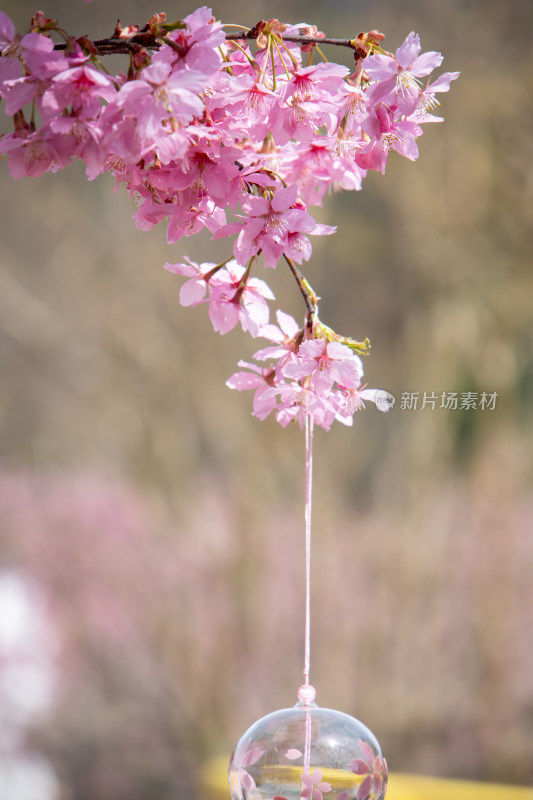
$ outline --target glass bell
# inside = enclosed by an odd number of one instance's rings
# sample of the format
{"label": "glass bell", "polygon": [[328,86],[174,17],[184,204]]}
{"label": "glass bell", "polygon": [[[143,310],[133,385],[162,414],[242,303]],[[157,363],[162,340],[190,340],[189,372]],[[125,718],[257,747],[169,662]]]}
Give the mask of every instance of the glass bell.
{"label": "glass bell", "polygon": [[358,720],[342,712],[321,708],[314,703],[316,692],[310,684],[304,684],[298,692],[298,703],[293,707],[271,713],[257,721],[241,738],[231,758],[229,769],[229,781],[232,800],[384,800],[387,783],[387,767],[377,740],[370,730]]}

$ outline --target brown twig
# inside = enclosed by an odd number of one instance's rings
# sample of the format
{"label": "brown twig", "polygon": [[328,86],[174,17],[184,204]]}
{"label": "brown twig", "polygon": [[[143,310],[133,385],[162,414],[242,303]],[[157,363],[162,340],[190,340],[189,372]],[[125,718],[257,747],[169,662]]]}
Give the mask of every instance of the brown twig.
{"label": "brown twig", "polygon": [[[355,49],[354,40],[346,39],[338,39],[298,34],[278,34],[281,40],[305,45],[312,44],[326,44],[347,47]],[[253,28],[248,31],[233,33],[226,33],[226,41],[236,40],[257,39],[257,32]]]}
{"label": "brown twig", "polygon": [[316,319],[318,318],[318,297],[301,271],[285,253],[283,256],[289,267],[296,281],[304,299],[307,308],[306,317],[306,325],[309,335],[312,336]]}
{"label": "brown twig", "polygon": [[[93,43],[97,49],[99,55],[122,54],[129,54],[132,45],[139,44],[150,50],[159,50],[162,44],[162,37],[150,36],[145,33],[140,33],[129,37],[117,38],[112,37],[96,40]],[[284,34],[279,37],[286,41],[304,45],[315,44],[324,44],[336,46],[347,47],[353,50],[357,49],[356,39],[341,39],[295,34]],[[254,28],[247,31],[240,31],[236,33],[226,33],[226,41],[251,40],[258,38]],[[69,46],[64,42],[54,44],[54,50],[64,50]]]}
{"label": "brown twig", "polygon": [[[117,39],[113,37],[93,41],[99,55],[127,54],[131,52],[132,46],[137,44],[151,50],[159,50],[162,44],[162,40],[154,38],[148,41],[145,36],[135,36]],[[68,45],[65,43],[55,43],[54,50],[66,50]]]}

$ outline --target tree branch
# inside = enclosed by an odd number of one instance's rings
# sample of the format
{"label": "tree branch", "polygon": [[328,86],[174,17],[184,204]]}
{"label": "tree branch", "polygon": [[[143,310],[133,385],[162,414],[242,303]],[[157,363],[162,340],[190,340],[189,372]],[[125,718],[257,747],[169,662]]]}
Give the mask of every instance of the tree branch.
{"label": "tree branch", "polygon": [[[148,39],[144,36],[134,35],[130,37],[117,39],[112,37],[104,39],[96,40],[93,43],[97,50],[97,55],[129,54],[135,44],[150,50],[159,50],[162,45],[162,40],[155,37]],[[54,50],[65,50],[69,46],[65,43],[54,43]]]}
{"label": "tree branch", "polygon": [[[149,50],[159,50],[162,44],[163,37],[148,34],[144,32],[135,34],[129,37],[116,38],[112,37],[96,40],[93,43],[97,50],[99,55],[122,54],[128,54],[131,50],[132,45],[140,45]],[[323,44],[346,47],[356,51],[358,47],[358,39],[339,39],[306,35],[290,34],[277,35],[284,41],[298,43],[302,45],[317,44]],[[226,41],[253,40],[257,38],[257,31],[253,28],[246,31],[226,34]],[[69,46],[64,42],[54,44],[54,50],[65,50]]]}
{"label": "tree branch", "polygon": [[[352,49],[356,48],[355,40],[345,39],[339,39],[298,34],[286,34],[277,34],[279,38],[285,41],[306,45],[311,44],[326,44],[338,46],[348,47]],[[233,33],[226,33],[226,41],[236,40],[257,39],[257,33],[253,28],[248,31]]]}
{"label": "tree branch", "polygon": [[304,299],[307,308],[306,317],[306,325],[310,336],[313,336],[315,321],[318,317],[318,297],[303,274],[291,259],[286,254],[282,254],[289,267],[296,281]]}

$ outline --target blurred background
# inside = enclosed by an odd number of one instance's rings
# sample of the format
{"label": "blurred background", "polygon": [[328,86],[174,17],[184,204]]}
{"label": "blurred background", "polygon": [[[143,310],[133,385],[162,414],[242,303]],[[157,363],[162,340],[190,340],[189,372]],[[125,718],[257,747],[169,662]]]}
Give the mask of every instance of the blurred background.
{"label": "blurred background", "polygon": [[[179,280],[161,269],[165,261],[220,259],[227,244],[200,237],[167,247],[164,229],[142,234],[134,228],[132,202],[106,176],[88,184],[79,164],[60,174],[14,182],[1,161],[0,218],[0,798],[18,800],[39,785],[37,800],[162,800],[191,797],[206,759],[230,752],[243,731],[262,714],[294,704],[303,661],[303,435],[296,426],[283,430],[271,419],[261,423],[251,416],[251,396],[224,387],[238,359],[252,355],[257,344],[236,330],[222,338],[212,332],[205,310],[179,307]],[[423,49],[443,51],[443,69],[463,73],[441,101],[445,124],[426,127],[416,165],[392,154],[386,176],[369,174],[362,192],[332,196],[318,217],[340,227],[336,236],[316,240],[306,275],[322,299],[321,318],[340,333],[373,341],[365,367],[369,385],[388,389],[399,401],[387,416],[369,407],[351,428],[316,433],[313,551],[312,676],[320,704],[351,713],[373,728],[393,770],[524,784],[533,783],[533,496],[533,277],[532,273],[533,143],[533,5],[527,0],[493,3],[482,0],[334,0],[330,3],[247,0],[213,7],[222,21],[252,25],[261,18],[314,23],[329,35],[342,37],[377,28],[394,51],[412,29],[420,33]],[[165,9],[143,0],[49,0],[41,9],[72,33],[98,38],[111,34],[115,21],[142,24],[157,10],[179,19],[197,6],[181,2]],[[463,393],[498,393],[493,410],[400,409],[401,393]],[[281,266],[268,276],[283,309],[302,317],[300,296]],[[23,32],[37,8],[28,0],[3,0],[2,8]]]}

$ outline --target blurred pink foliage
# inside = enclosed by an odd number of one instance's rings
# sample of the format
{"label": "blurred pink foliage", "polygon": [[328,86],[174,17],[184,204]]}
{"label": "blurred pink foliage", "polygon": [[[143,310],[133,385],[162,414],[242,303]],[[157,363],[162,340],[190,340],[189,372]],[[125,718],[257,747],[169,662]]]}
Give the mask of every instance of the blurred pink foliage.
{"label": "blurred pink foliage", "polygon": [[[3,471],[0,480],[0,502],[2,566],[26,574],[44,594],[59,637],[58,686],[51,711],[28,731],[27,746],[49,757],[64,785],[78,797],[106,800],[157,798],[190,791],[199,762],[211,752],[229,749],[240,728],[285,698],[290,706],[299,679],[303,607],[298,514],[275,512],[248,527],[246,508],[207,478],[191,499],[190,517],[174,528],[160,509],[133,487],[80,475],[48,477]],[[533,703],[528,675],[533,666],[526,636],[533,596],[528,567],[533,547],[527,532],[533,518],[533,505],[503,492],[489,513],[484,494],[466,497],[452,482],[420,503],[421,527],[427,531],[426,541],[410,541],[404,536],[410,520],[391,516],[385,509],[371,517],[332,514],[319,522],[324,533],[315,540],[313,559],[322,579],[314,585],[313,635],[321,645],[315,649],[313,670],[325,705],[340,705],[375,721],[393,762],[457,775],[483,771],[513,771],[524,781],[531,775],[519,732],[528,726]],[[499,513],[508,518],[505,549],[499,547]],[[420,679],[419,663],[424,663],[425,680]]]}
{"label": "blurred pink foliage", "polygon": [[61,641],[56,662],[57,689],[52,709],[28,734],[28,748],[42,752],[50,759],[61,781],[76,798],[130,798],[161,797],[190,790],[192,774],[185,729],[177,722],[189,695],[183,684],[174,685],[159,642],[175,601],[178,631],[186,638],[192,633],[183,604],[183,577],[186,572],[184,561],[170,558],[146,509],[130,490],[85,478],[44,479],[28,475],[2,474],[0,481],[0,516],[3,522],[1,566],[18,570],[38,586],[49,604],[49,614]]}

